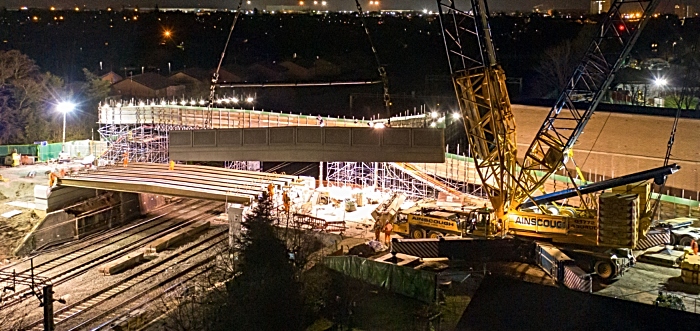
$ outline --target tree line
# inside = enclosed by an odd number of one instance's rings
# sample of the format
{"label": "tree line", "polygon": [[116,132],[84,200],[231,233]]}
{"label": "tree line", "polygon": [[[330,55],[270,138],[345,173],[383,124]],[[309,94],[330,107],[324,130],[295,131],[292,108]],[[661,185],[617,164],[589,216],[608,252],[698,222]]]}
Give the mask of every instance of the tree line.
{"label": "tree line", "polygon": [[109,82],[100,80],[100,78],[86,69],[83,70],[85,81],[67,85],[62,78],[47,72],[42,72],[33,59],[16,50],[0,51],[0,144],[31,144],[37,141],[58,142],[62,137],[62,114],[56,111],[56,106],[61,102],[68,101],[76,104],[74,111],[67,115],[66,140],[91,138],[92,130],[96,129],[97,115],[97,105],[109,95]]}

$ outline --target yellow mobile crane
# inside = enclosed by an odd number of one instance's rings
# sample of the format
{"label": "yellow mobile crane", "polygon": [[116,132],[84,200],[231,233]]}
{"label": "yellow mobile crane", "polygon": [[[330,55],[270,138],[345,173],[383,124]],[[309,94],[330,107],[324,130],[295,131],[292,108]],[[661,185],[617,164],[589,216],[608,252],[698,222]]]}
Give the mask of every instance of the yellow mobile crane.
{"label": "yellow mobile crane", "polygon": [[[634,248],[649,229],[651,218],[647,202],[650,192],[648,181],[652,179],[660,186],[667,176],[680,168],[675,164],[550,194],[535,195],[549,177],[564,166],[570,159],[572,148],[613,80],[614,74],[621,66],[660,0],[614,0],[598,27],[598,32],[565,88],[548,114],[521,162],[517,158],[515,122],[506,88],[505,74],[497,62],[489,26],[486,0],[470,0],[471,10],[458,10],[454,0],[437,0],[446,51],[463,121],[482,186],[493,207],[492,218],[478,218],[490,224],[479,224],[476,232],[486,236],[510,234],[547,239],[554,242],[596,247]],[[633,260],[627,249],[627,262],[621,263],[619,256],[593,253],[587,255],[591,261],[591,268],[605,279],[625,270],[622,266]],[[576,207],[557,205],[555,201],[577,197],[581,204]],[[623,14],[629,10],[642,11],[641,17],[627,20]],[[592,195],[613,187],[616,194]],[[579,101],[586,106],[579,110]]]}

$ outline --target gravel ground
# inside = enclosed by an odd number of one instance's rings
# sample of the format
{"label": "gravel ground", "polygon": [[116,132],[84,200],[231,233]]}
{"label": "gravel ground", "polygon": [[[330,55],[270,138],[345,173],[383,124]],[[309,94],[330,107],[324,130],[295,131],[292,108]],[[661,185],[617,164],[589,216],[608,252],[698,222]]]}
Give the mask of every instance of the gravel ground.
{"label": "gravel ground", "polygon": [[[0,167],[0,175],[3,179],[0,183],[0,214],[14,210],[21,210],[22,214],[7,219],[0,216],[0,263],[12,259],[12,251],[19,243],[22,239],[40,219],[29,209],[8,205],[7,203],[14,201],[27,202],[33,202],[34,198],[33,192],[35,185],[47,185],[48,178],[44,173],[52,167],[44,165],[35,165],[31,166],[22,166],[14,168],[4,167]],[[27,178],[26,175],[33,170],[37,174],[32,178]]]}
{"label": "gravel ground", "polygon": [[609,284],[601,284],[601,289],[595,292],[597,294],[648,304],[653,304],[660,290],[672,294],[682,297],[686,307],[686,311],[700,313],[700,302],[698,302],[700,290],[700,286],[687,284],[683,284],[680,279],[681,270],[678,268],[671,268],[659,266],[651,264],[638,262],[636,266],[628,271],[624,276]]}

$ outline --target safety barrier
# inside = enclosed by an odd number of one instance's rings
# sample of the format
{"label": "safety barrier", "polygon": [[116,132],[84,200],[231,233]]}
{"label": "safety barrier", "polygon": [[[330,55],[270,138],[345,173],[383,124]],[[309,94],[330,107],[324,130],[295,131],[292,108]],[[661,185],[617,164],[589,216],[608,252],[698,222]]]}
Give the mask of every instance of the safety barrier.
{"label": "safety barrier", "polygon": [[[64,148],[62,143],[50,143],[52,144],[36,145],[0,145],[0,156],[10,154],[16,149],[19,154],[39,157],[37,161],[44,162],[53,159],[57,159]],[[77,140],[75,141],[67,141],[65,145],[65,150],[71,157],[78,158],[82,158],[91,154],[97,156],[101,155],[103,151],[107,149],[107,143],[102,141],[82,140]]]}
{"label": "safety barrier", "polygon": [[0,156],[9,155],[15,150],[20,154],[25,155],[37,156],[37,145],[0,145]]}
{"label": "safety barrier", "polygon": [[341,273],[352,278],[361,280],[370,284],[384,288],[395,293],[400,294],[428,303],[434,303],[437,299],[437,274],[422,270],[417,270],[392,264],[370,260],[355,256],[329,256],[324,258],[323,264],[331,269]]}

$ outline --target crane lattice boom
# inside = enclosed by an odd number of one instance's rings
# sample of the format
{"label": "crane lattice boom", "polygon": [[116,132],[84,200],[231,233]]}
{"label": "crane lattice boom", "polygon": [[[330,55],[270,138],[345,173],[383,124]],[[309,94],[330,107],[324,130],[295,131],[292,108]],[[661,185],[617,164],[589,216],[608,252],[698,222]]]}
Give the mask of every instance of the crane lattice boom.
{"label": "crane lattice boom", "polygon": [[504,213],[504,207],[513,196],[514,176],[517,167],[515,125],[510,102],[507,92],[504,72],[497,64],[494,48],[491,39],[487,16],[488,9],[484,0],[471,0],[471,10],[466,11],[456,8],[455,1],[438,1],[438,6],[448,60],[463,120],[471,149],[475,158],[476,169],[491,202],[499,216]]}
{"label": "crane lattice boom", "polygon": [[[528,198],[536,190],[541,187],[547,178],[566,163],[569,152],[583,131],[598,104],[603,98],[614,78],[615,72],[620,68],[658,4],[661,0],[614,0],[608,12],[599,26],[597,36],[590,45],[578,66],[547,116],[525,155],[517,182],[523,188],[516,191],[513,208]],[[587,109],[577,109],[575,102],[587,102]],[[642,13],[639,17],[630,16],[629,13]]]}

